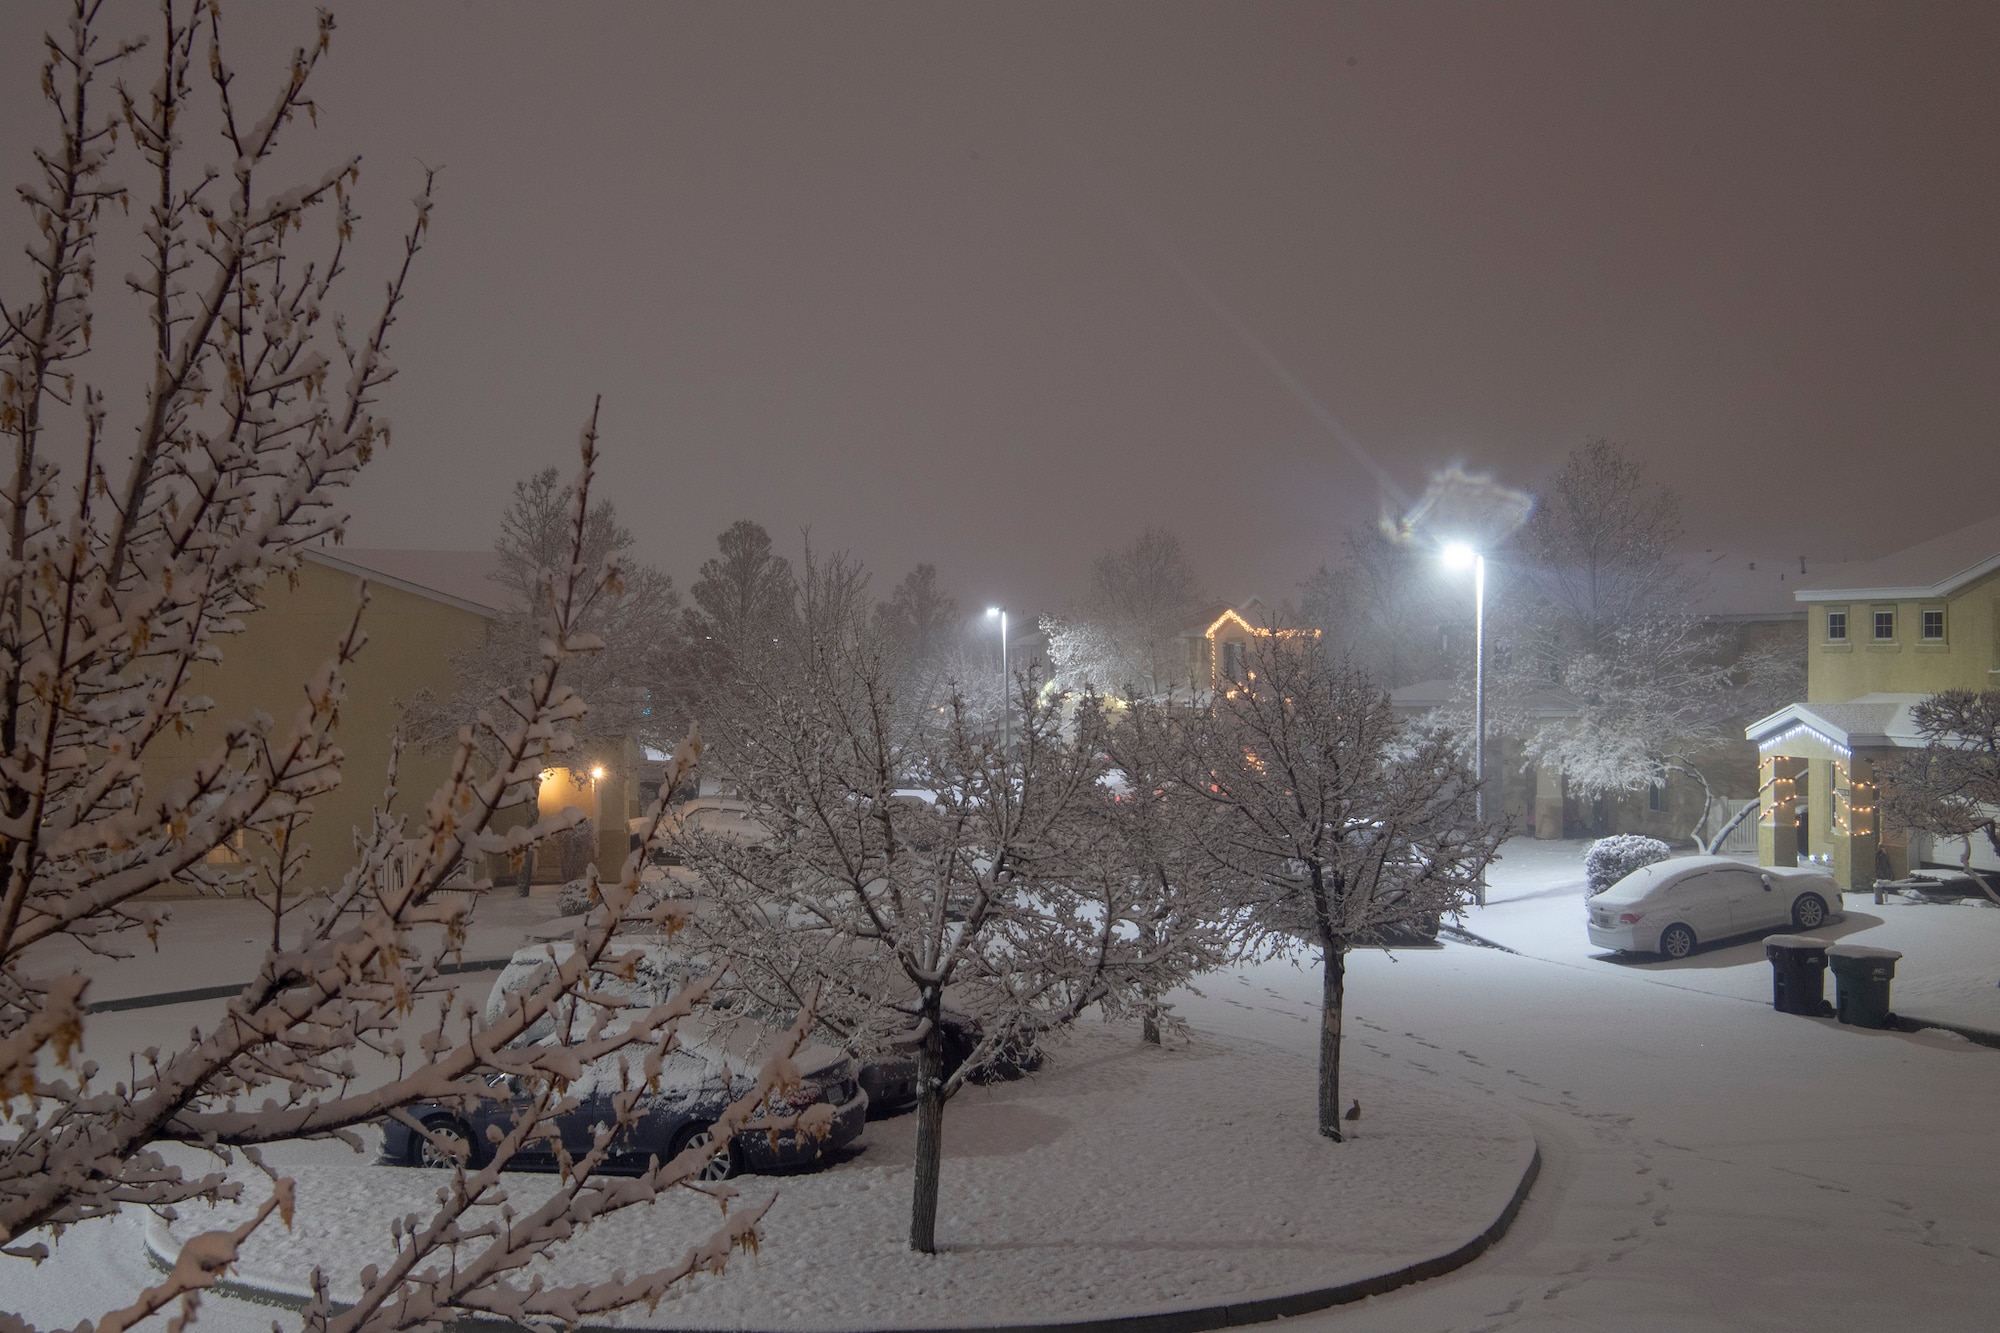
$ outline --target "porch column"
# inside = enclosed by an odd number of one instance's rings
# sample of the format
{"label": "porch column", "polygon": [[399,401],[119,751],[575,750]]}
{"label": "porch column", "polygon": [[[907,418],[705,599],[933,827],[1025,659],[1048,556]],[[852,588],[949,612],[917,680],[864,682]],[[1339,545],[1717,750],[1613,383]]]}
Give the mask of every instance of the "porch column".
{"label": "porch column", "polygon": [[1818,857],[1830,854],[1831,831],[1833,827],[1833,790],[1835,783],[1835,761],[1815,758],[1807,761],[1805,804],[1807,815],[1805,822],[1806,842],[1799,850],[1802,856]]}
{"label": "porch column", "polygon": [[1561,776],[1555,765],[1540,760],[1535,766],[1535,780],[1533,796],[1533,810],[1537,840],[1553,840],[1562,838],[1564,807]]}
{"label": "porch column", "polygon": [[1806,760],[1768,754],[1760,758],[1760,809],[1757,818],[1759,864],[1773,866],[1797,866],[1799,853],[1795,806],[1797,783],[1806,771]]}
{"label": "porch column", "polygon": [[1879,821],[1872,761],[1856,755],[1846,760],[1832,760],[1830,797],[1832,872],[1843,892],[1861,892],[1873,889]]}

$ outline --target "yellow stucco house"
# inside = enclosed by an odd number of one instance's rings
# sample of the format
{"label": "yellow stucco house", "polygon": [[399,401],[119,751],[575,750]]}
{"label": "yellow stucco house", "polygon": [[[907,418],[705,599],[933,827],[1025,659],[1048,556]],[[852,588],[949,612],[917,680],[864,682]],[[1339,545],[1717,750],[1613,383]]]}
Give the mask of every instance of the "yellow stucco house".
{"label": "yellow stucco house", "polygon": [[[1903,750],[1922,746],[1909,714],[1912,705],[1944,689],[2000,689],[2000,515],[1875,560],[1842,566],[1823,580],[1810,580],[1794,595],[1807,609],[1808,697],[1746,727],[1760,754],[1759,860],[1764,864],[1794,865],[1803,857],[1827,863],[1846,891],[1868,890],[1876,878],[1899,876],[1923,864],[1958,864],[1958,844],[1934,845],[1883,825],[1876,809],[1876,767]],[[1974,864],[1983,866],[1991,854],[1975,844]]]}
{"label": "yellow stucco house", "polygon": [[[216,703],[183,737],[167,737],[146,756],[149,778],[167,779],[213,748],[223,725],[262,709],[285,731],[303,700],[302,689],[329,657],[353,616],[364,581],[371,595],[362,623],[369,639],[349,672],[336,736],[345,756],[341,785],[318,799],[303,838],[309,850],[305,881],[311,888],[335,884],[354,863],[354,830],[367,827],[384,791],[392,737],[404,701],[424,687],[448,697],[456,687],[453,657],[488,642],[489,629],[504,613],[504,591],[488,577],[495,562],[491,551],[402,550],[315,547],[304,549],[296,579],[273,581],[265,608],[246,618],[243,632],[221,640],[222,662],[202,666],[192,688]],[[599,866],[614,869],[626,855],[626,820],[636,812],[635,746],[622,753],[581,757],[576,768],[545,773],[539,800],[544,810],[578,805],[594,820]],[[427,797],[446,777],[448,756],[405,747],[399,764],[399,808],[418,816]],[[545,852],[535,878],[550,879],[561,873],[553,853]],[[236,853],[252,861],[269,853],[252,839]],[[484,871],[504,878],[505,867],[489,866]]]}

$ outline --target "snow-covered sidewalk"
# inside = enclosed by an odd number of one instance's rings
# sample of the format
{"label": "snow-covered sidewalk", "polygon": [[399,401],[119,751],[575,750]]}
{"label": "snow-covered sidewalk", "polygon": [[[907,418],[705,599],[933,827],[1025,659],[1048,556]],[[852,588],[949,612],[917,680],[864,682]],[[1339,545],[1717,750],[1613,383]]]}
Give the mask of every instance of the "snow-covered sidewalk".
{"label": "snow-covered sidewalk", "polygon": [[[914,1116],[871,1123],[862,1156],[812,1175],[740,1182],[746,1199],[778,1193],[761,1251],[630,1322],[654,1327],[814,1329],[987,1326],[1202,1307],[1343,1284],[1446,1254],[1481,1234],[1509,1205],[1535,1150],[1520,1119],[1476,1104],[1464,1093],[1401,1079],[1355,1058],[1346,1087],[1364,1108],[1351,1141],[1335,1145],[1314,1133],[1312,1059],[1305,1051],[1199,1034],[1183,1049],[1144,1048],[1131,1027],[1091,1024],[1061,1046],[1046,1072],[1018,1083],[968,1090],[948,1108],[938,1257],[907,1250]],[[426,1206],[441,1173],[324,1160],[288,1165],[300,1185],[296,1229],[269,1228],[250,1244],[237,1279],[278,1291],[298,1291],[311,1265],[322,1264],[345,1295],[355,1270],[387,1252],[389,1219]],[[562,1262],[564,1281],[658,1264],[713,1226],[714,1205],[685,1195],[599,1223]],[[237,1213],[187,1210],[171,1230],[177,1238],[228,1221]],[[548,1176],[510,1177],[517,1209],[548,1189]]]}

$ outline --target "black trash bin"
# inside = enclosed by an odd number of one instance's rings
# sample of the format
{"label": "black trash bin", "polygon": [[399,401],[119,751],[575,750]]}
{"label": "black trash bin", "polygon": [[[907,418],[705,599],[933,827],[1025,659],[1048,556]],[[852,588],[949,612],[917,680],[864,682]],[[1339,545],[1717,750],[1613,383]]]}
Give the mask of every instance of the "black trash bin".
{"label": "black trash bin", "polygon": [[1874,1028],[1889,1027],[1893,1018],[1890,1009],[1890,991],[1896,963],[1902,956],[1898,951],[1862,945],[1837,944],[1828,949],[1828,964],[1836,981],[1836,1010],[1839,1021],[1845,1024]]}
{"label": "black trash bin", "polygon": [[1776,935],[1765,938],[1766,953],[1773,967],[1773,1008],[1780,1012],[1810,1016],[1825,1016],[1835,1012],[1824,998],[1824,977],[1831,940],[1799,935]]}

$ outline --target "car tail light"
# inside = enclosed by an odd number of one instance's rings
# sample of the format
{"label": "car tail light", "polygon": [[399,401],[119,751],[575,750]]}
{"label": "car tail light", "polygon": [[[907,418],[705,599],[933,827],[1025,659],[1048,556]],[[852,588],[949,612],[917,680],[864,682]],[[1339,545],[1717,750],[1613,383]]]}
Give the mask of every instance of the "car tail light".
{"label": "car tail light", "polygon": [[1646,916],[1644,912],[1627,911],[1620,914],[1618,918],[1619,923],[1628,925],[1640,922]]}

